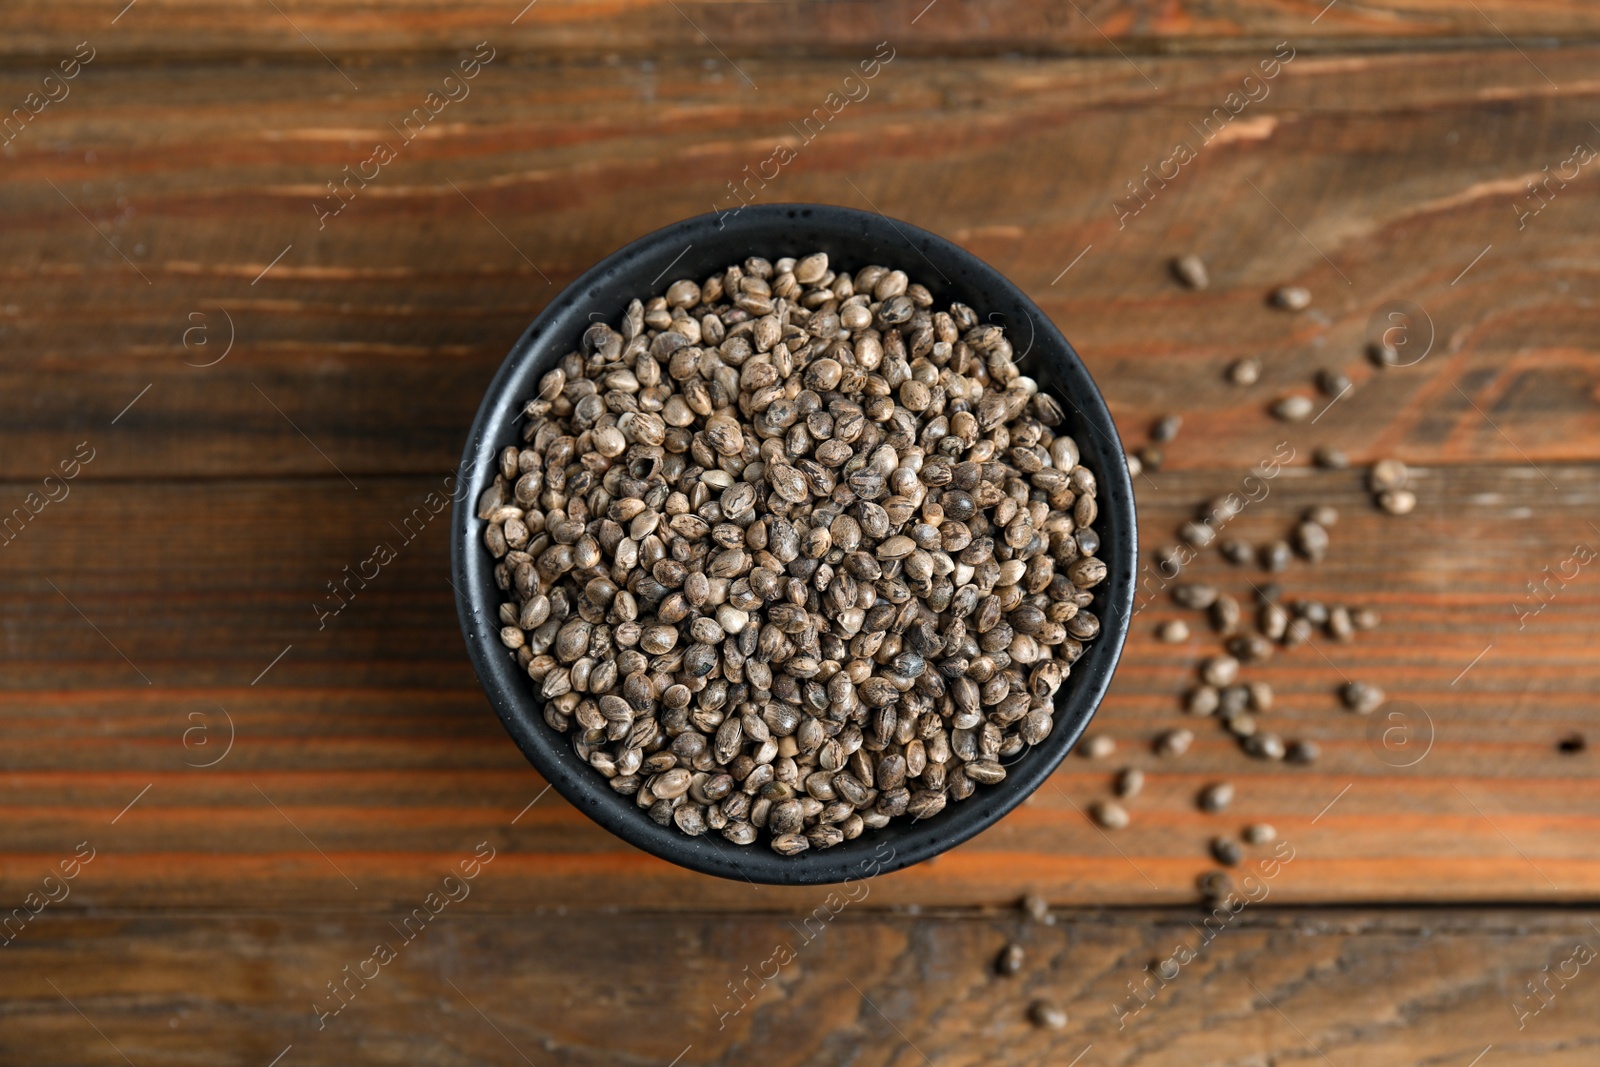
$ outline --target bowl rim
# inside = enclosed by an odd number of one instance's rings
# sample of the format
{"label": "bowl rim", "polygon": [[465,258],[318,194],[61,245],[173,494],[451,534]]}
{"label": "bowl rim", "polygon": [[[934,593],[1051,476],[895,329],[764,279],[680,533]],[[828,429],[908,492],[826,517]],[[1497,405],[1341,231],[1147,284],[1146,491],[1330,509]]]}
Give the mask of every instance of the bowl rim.
{"label": "bowl rim", "polygon": [[[1107,404],[1076,352],[1052,321],[1017,286],[984,261],[944,238],[886,215],[824,204],[776,203],[692,217],[643,235],[604,258],[565,287],[518,337],[487,388],[466,441],[452,494],[451,569],[459,621],[472,665],[496,714],[529,763],[570,803],[617,837],[660,858],[701,873],[764,884],[821,885],[889,873],[931,858],[979,834],[1025,800],[1061,765],[1102,703],[1121,655],[1131,622],[1137,557],[1137,530],[1130,473]],[[610,790],[604,777],[576,756],[567,737],[547,725],[529,680],[501,643],[492,557],[482,548],[476,502],[498,471],[498,454],[506,444],[520,443],[521,414],[530,385],[576,344],[583,306],[600,300],[602,287],[624,281],[641,299],[698,241],[739,242],[740,232],[786,220],[852,235],[880,236],[887,251],[908,244],[928,266],[938,262],[969,280],[966,289],[990,288],[1030,324],[1032,332],[1021,362],[1039,346],[1058,387],[1051,389],[1100,440],[1086,443],[1081,428],[1071,430],[1084,455],[1094,455],[1097,492],[1103,548],[1112,548],[1108,577],[1096,591],[1101,627],[1057,695],[1055,728],[1045,742],[1027,749],[1000,784],[984,787],[926,820],[898,820],[837,847],[784,858],[760,844],[738,847],[712,831],[694,838],[653,822],[631,798]],[[617,319],[626,303],[609,295],[586,319]],[[662,264],[655,282],[638,284],[632,275]],[[985,315],[1011,329],[1016,324],[1002,311]]]}

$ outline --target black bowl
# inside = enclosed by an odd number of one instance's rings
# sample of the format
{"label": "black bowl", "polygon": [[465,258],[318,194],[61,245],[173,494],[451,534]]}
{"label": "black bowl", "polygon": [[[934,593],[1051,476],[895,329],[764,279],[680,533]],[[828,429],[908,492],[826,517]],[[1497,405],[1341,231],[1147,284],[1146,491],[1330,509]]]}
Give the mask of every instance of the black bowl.
{"label": "black bowl", "polygon": [[[1135,512],[1130,478],[1114,424],[1101,395],[1069,342],[1016,286],[978,258],[932,233],[883,216],[834,206],[790,204],[744,207],[740,212],[690,218],[641,238],[597,264],[556,297],[520,337],[494,378],[474,421],[459,474],[452,528],[452,565],[460,620],[470,657],[497,714],[528,760],[569,802],[619,837],[661,858],[707,874],[762,883],[801,885],[838,882],[903,868],[945,851],[982,831],[1030,795],[1060,763],[1081,735],[1106,692],[1126,637],[1132,608],[1136,555]],[[630,798],[614,793],[601,775],[575,756],[569,738],[546,725],[532,684],[499,640],[498,591],[475,502],[497,473],[499,450],[520,441],[520,413],[543,375],[578,345],[581,334],[594,319],[616,324],[629,300],[657,295],[676,277],[704,278],[755,253],[774,259],[820,251],[850,271],[874,262],[906,270],[943,304],[957,299],[1006,329],[1019,355],[1018,366],[1061,402],[1067,414],[1064,429],[1078,441],[1083,463],[1098,476],[1099,531],[1110,576],[1097,588],[1094,608],[1103,623],[1057,696],[1054,730],[1044,743],[1023,752],[999,785],[981,787],[970,797],[919,823],[901,819],[830,849],[782,858],[761,842],[741,848],[712,832],[697,838],[657,825]]]}

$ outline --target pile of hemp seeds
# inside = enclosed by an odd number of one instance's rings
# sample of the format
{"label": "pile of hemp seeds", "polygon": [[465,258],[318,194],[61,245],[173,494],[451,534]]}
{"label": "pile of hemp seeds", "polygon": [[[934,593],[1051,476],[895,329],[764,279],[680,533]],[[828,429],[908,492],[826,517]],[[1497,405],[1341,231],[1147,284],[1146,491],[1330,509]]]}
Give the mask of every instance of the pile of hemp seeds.
{"label": "pile of hemp seeds", "polygon": [[1101,624],[1090,605],[1107,572],[1097,531],[1097,483],[1063,425],[1062,406],[1019,372],[1007,334],[960,302],[944,307],[903,272],[876,265],[842,273],[820,252],[800,258],[748,259],[699,282],[686,278],[590,327],[524,406],[521,445],[503,449],[498,475],[477,504],[501,591],[500,636],[542,698],[545,722],[570,736],[575,753],[660,825],[791,855],[833,846],[897,819],[920,820],[1005,779],[1007,766],[1052,733],[1054,698]]}

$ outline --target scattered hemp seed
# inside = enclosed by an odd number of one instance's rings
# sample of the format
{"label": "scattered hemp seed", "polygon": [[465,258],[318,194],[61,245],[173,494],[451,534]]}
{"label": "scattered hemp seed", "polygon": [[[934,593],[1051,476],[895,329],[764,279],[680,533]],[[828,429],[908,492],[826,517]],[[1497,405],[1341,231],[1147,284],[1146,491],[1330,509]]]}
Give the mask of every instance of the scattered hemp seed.
{"label": "scattered hemp seed", "polygon": [[1236,866],[1243,860],[1243,853],[1238,843],[1231,838],[1218,836],[1212,839],[1210,846],[1210,852],[1215,859],[1226,866]]}
{"label": "scattered hemp seed", "polygon": [[1258,732],[1243,741],[1243,747],[1247,754],[1255,758],[1276,761],[1284,760],[1287,753],[1285,744],[1277,734],[1268,732]]}
{"label": "scattered hemp seed", "polygon": [[1021,945],[1013,942],[1006,945],[999,954],[995,963],[995,969],[998,974],[1004,976],[1010,976],[1019,972],[1024,964],[1025,960],[1025,951]]}
{"label": "scattered hemp seed", "polygon": [[1258,664],[1266,661],[1272,657],[1274,649],[1273,643],[1265,637],[1257,633],[1243,633],[1230,639],[1226,646],[1230,654],[1243,663]]}
{"label": "scattered hemp seed", "polygon": [[1220,900],[1228,896],[1232,892],[1233,886],[1232,879],[1225,871],[1214,870],[1202,873],[1196,880],[1197,889],[1205,899],[1212,901]]}
{"label": "scattered hemp seed", "polygon": [[1317,386],[1325,395],[1336,398],[1351,388],[1352,384],[1350,378],[1341,371],[1331,368],[1324,368],[1318,371],[1316,378]]}
{"label": "scattered hemp seed", "polygon": [[1327,622],[1331,610],[1319,600],[1297,600],[1291,606],[1295,614],[1318,626],[1322,625]]}
{"label": "scattered hemp seed", "polygon": [[1203,516],[1220,527],[1231,521],[1240,513],[1244,506],[1244,500],[1235,494],[1226,494],[1215,498],[1207,505]]}
{"label": "scattered hemp seed", "polygon": [[1316,521],[1304,521],[1296,526],[1294,533],[1294,546],[1304,558],[1314,563],[1320,563],[1326,555],[1330,546],[1330,539],[1326,527]]}
{"label": "scattered hemp seed", "polygon": [[1292,551],[1288,542],[1280,539],[1268,543],[1262,546],[1259,551],[1260,564],[1263,569],[1274,573],[1281,572],[1287,568],[1292,558]]}
{"label": "scattered hemp seed", "polygon": [[1115,740],[1106,734],[1095,734],[1085,739],[1082,750],[1083,754],[1086,758],[1098,760],[1108,758],[1115,753],[1117,746]]}
{"label": "scattered hemp seed", "polygon": [[1227,782],[1218,782],[1205,786],[1198,795],[1198,805],[1200,810],[1210,813],[1219,813],[1227,809],[1233,800],[1234,788],[1232,784]]}
{"label": "scattered hemp seed", "polygon": [[1287,648],[1294,648],[1309,641],[1314,630],[1314,624],[1302,616],[1296,616],[1289,621],[1281,643]]}
{"label": "scattered hemp seed", "polygon": [[1248,686],[1241,684],[1236,684],[1227,687],[1219,692],[1219,709],[1224,716],[1238,714],[1249,709],[1249,691]]}
{"label": "scattered hemp seed", "polygon": [[1259,632],[1270,640],[1279,641],[1284,638],[1289,622],[1288,613],[1279,605],[1270,601],[1260,604],[1257,615],[1257,624]]}
{"label": "scattered hemp seed", "polygon": [[1342,643],[1352,641],[1354,637],[1355,627],[1349,610],[1344,605],[1338,605],[1330,610],[1329,616],[1326,627],[1329,636]]}
{"label": "scattered hemp seed", "polygon": [[1141,464],[1141,469],[1147,469],[1152,472],[1159,472],[1164,465],[1164,454],[1160,448],[1152,444],[1146,444],[1139,452],[1137,457]]}
{"label": "scattered hemp seed", "polygon": [[1409,480],[1409,470],[1404,462],[1397,459],[1381,459],[1373,465],[1368,474],[1368,488],[1376,494],[1384,491],[1405,489]]}
{"label": "scattered hemp seed", "polygon": [[1042,925],[1054,925],[1055,917],[1051,912],[1049,902],[1039,894],[1029,894],[1022,899],[1021,904],[1022,910],[1032,922]]}
{"label": "scattered hemp seed", "polygon": [[1190,636],[1190,629],[1187,623],[1180,619],[1165,621],[1158,626],[1156,633],[1158,640],[1172,644],[1186,642]]}
{"label": "scattered hemp seed", "polygon": [[1351,682],[1341,687],[1340,693],[1341,699],[1348,710],[1363,715],[1369,714],[1381,707],[1385,700],[1385,692],[1378,686],[1362,682]]}
{"label": "scattered hemp seed", "polygon": [[1190,520],[1181,525],[1178,532],[1181,538],[1196,549],[1204,549],[1211,543],[1215,536],[1215,529],[1207,523],[1196,520]]}
{"label": "scattered hemp seed", "polygon": [[1169,443],[1177,438],[1182,424],[1182,416],[1175,414],[1169,414],[1156,421],[1150,432],[1151,439],[1156,442]]}
{"label": "scattered hemp seed", "polygon": [[1123,829],[1129,824],[1130,818],[1125,808],[1113,801],[1101,799],[1091,803],[1089,809],[1091,817],[1096,824],[1106,829]]}
{"label": "scattered hemp seed", "polygon": [[1201,663],[1200,673],[1202,680],[1207,684],[1218,688],[1232,684],[1238,676],[1240,662],[1231,655],[1217,655],[1209,658]]}
{"label": "scattered hemp seed", "polygon": [[1203,610],[1209,608],[1219,596],[1218,591],[1214,586],[1196,583],[1185,583],[1173,587],[1172,595],[1175,602],[1183,607],[1195,610]]}
{"label": "scattered hemp seed", "polygon": [[1315,409],[1313,401],[1308,397],[1298,394],[1291,394],[1280,399],[1272,405],[1271,411],[1274,416],[1285,422],[1300,422],[1310,417]]}
{"label": "scattered hemp seed", "polygon": [[1415,493],[1406,489],[1397,489],[1381,492],[1377,498],[1378,504],[1385,512],[1395,515],[1406,515],[1414,510],[1417,502]]}
{"label": "scattered hemp seed", "polygon": [[1221,543],[1220,552],[1229,563],[1236,565],[1244,565],[1250,563],[1254,558],[1254,551],[1248,543],[1237,539],[1230,539]]}
{"label": "scattered hemp seed", "polygon": [[[1156,562],[1162,569],[1164,574],[1170,572],[1169,577],[1176,577],[1188,562],[1185,552],[1177,544],[1167,544],[1154,549],[1153,554]],[[1193,558],[1191,553],[1188,558]]]}
{"label": "scattered hemp seed", "polygon": [[1271,301],[1277,308],[1293,311],[1299,311],[1309,307],[1312,301],[1312,295],[1308,288],[1297,286],[1284,286],[1275,290],[1271,296]]}
{"label": "scattered hemp seed", "polygon": [[1176,278],[1189,288],[1197,291],[1207,289],[1210,281],[1208,271],[1204,262],[1198,255],[1188,254],[1177,258],[1171,263],[1171,268]]}
{"label": "scattered hemp seed", "polygon": [[1040,1029],[1057,1030],[1064,1029],[1068,1022],[1068,1012],[1053,1002],[1038,1000],[1032,1003],[1029,1009],[1029,1017],[1033,1024]]}
{"label": "scattered hemp seed", "polygon": [[1222,593],[1211,605],[1210,612],[1212,628],[1220,634],[1226,636],[1234,634],[1239,626],[1241,615],[1241,608],[1236,598]]}
{"label": "scattered hemp seed", "polygon": [[1215,714],[1219,707],[1220,701],[1217,689],[1208,685],[1201,685],[1190,691],[1185,699],[1185,711],[1192,716],[1203,717]]}
{"label": "scattered hemp seed", "polygon": [[1322,504],[1307,508],[1303,514],[1303,521],[1313,522],[1324,527],[1332,527],[1337,524],[1339,516],[1337,509],[1330,505]]}
{"label": "scattered hemp seed", "polygon": [[1185,729],[1176,729],[1163,732],[1156,740],[1154,747],[1155,752],[1159,755],[1167,757],[1178,757],[1187,752],[1194,739],[1192,731]]}
{"label": "scattered hemp seed", "polygon": [[1315,762],[1320,756],[1321,752],[1320,747],[1315,741],[1307,739],[1299,739],[1290,742],[1287,747],[1286,760],[1291,763],[1302,765],[1307,765]]}
{"label": "scattered hemp seed", "polygon": [[1343,470],[1349,466],[1349,460],[1347,454],[1341,449],[1330,447],[1319,447],[1313,453],[1313,461],[1319,467],[1331,470]]}
{"label": "scattered hemp seed", "polygon": [[[1312,599],[1287,600],[1277,580],[1249,583],[1255,591],[1254,618],[1245,618],[1245,593],[1230,594],[1212,584],[1188,580],[1172,585],[1172,599],[1181,608],[1204,612],[1225,653],[1200,659],[1199,682],[1181,694],[1180,706],[1189,717],[1215,719],[1245,755],[1258,760],[1306,765],[1320,758],[1319,743],[1305,738],[1287,739],[1270,728],[1275,700],[1272,685],[1239,677],[1279,652],[1315,640],[1323,628],[1332,641],[1351,642],[1359,631],[1374,629],[1379,621],[1376,611]],[[1330,531],[1339,523],[1339,510],[1326,502],[1303,508],[1281,536],[1258,545],[1221,533],[1246,506],[1236,492],[1213,497],[1176,531],[1181,542],[1158,549],[1155,555],[1169,581],[1199,557],[1197,552],[1215,544],[1226,561],[1239,566],[1255,563],[1273,574],[1287,570],[1297,555],[1312,564],[1324,563],[1333,547]],[[1305,422],[1321,406],[1338,399],[1355,387],[1349,372],[1325,366],[1312,377],[1316,390],[1280,395],[1267,409],[1285,422]],[[1367,487],[1379,507],[1400,515],[1416,507],[1410,472],[1402,461],[1384,458],[1366,470]],[[1243,862],[1243,845],[1260,846],[1278,839],[1273,825],[1260,821],[1209,842],[1210,856],[1227,868]],[[1174,413],[1153,420],[1141,458],[1154,469],[1161,461],[1159,446],[1178,440],[1182,418]],[[1351,683],[1339,689],[1340,700],[1353,712],[1369,715],[1383,704],[1383,691],[1367,683]],[[1129,811],[1115,800],[1099,799],[1089,802],[1085,813],[1099,827],[1112,831],[1129,825]],[[1213,814],[1227,811],[1235,794],[1233,783],[1216,780],[1193,794],[1198,809]],[[1155,735],[1151,745],[1157,756],[1173,758],[1186,754],[1196,736],[1190,729],[1170,729]],[[1125,802],[1143,789],[1144,771],[1126,766],[1110,778],[1110,794]],[[1155,625],[1157,639],[1174,645],[1190,641],[1197,635],[1190,622],[1174,618]],[[1246,358],[1228,365],[1227,379],[1244,387],[1262,379],[1262,361]],[[1296,311],[1311,307],[1311,294],[1301,287],[1284,287],[1271,294],[1275,306]],[[1316,467],[1342,471],[1351,465],[1346,452],[1325,445],[1311,454]],[[1232,883],[1225,871],[1210,871],[1199,879],[1200,890],[1213,900],[1231,891]],[[1564,753],[1583,750],[1582,737],[1561,742]],[[1084,754],[1097,756],[1090,738]]]}

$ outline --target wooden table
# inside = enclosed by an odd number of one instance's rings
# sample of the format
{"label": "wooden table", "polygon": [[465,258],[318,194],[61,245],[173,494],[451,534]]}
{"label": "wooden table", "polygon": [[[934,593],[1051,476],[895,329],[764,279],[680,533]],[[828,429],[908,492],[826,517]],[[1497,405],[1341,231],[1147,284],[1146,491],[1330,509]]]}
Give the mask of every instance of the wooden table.
{"label": "wooden table", "polygon": [[[468,0],[19,0],[0,9],[0,101],[8,110],[0,203],[0,506],[4,668],[0,710],[0,1058],[13,1064],[1271,1064],[1592,1065],[1600,1054],[1600,983],[1581,957],[1600,942],[1600,777],[1585,738],[1597,730],[1600,508],[1600,162],[1600,10],[1566,0],[1015,2],[761,3]],[[1162,466],[1138,480],[1142,538],[1152,546],[1286,442],[1296,456],[1230,530],[1255,542],[1277,537],[1313,502],[1340,509],[1328,560],[1278,575],[1286,595],[1376,607],[1384,625],[1346,645],[1318,638],[1259,669],[1279,694],[1274,728],[1322,745],[1311,768],[1251,760],[1208,721],[1185,759],[1159,760],[1150,739],[1186,721],[1178,698],[1214,637],[1159,645],[1154,625],[1182,614],[1164,594],[1147,597],[1097,729],[1119,742],[1114,760],[1071,759],[1031,801],[967,846],[839,897],[705,879],[635,853],[549,793],[494,721],[462,651],[448,580],[446,523],[432,523],[336,617],[312,607],[451,472],[480,394],[516,335],[560,288],[603,254],[666,222],[721,207],[781,142],[797,157],[747,196],[873,208],[948,235],[1009,274],[1065,329],[1100,382],[1131,448],[1169,411],[1186,419]],[[1197,906],[1208,839],[1267,819],[1294,855],[1237,916]],[[1275,422],[1265,409],[1325,367],[1345,370],[1355,387],[1305,424]],[[1081,814],[1123,765],[1149,773],[1126,830],[1103,834]],[[1420,504],[1403,518],[1373,508],[1362,468],[1385,455],[1411,464]],[[494,859],[410,941],[397,926],[476,851]],[[800,125],[875,54],[879,74],[808,141]],[[1382,685],[1391,704],[1370,719],[1339,710],[1344,680]],[[1191,570],[1242,596],[1263,577],[1212,557]],[[1394,326],[1410,366],[1378,369],[1364,358],[1368,340]],[[1182,289],[1167,263],[1192,250],[1210,265],[1209,290]],[[1225,816],[1197,811],[1196,790],[1224,778],[1238,787]],[[1273,310],[1266,294],[1288,283],[1314,292],[1307,312]],[[990,964],[1008,939],[1027,947],[1022,973],[1001,979]],[[1260,385],[1230,386],[1223,368],[1247,355],[1264,361]],[[1028,923],[1014,904],[1032,892],[1057,906],[1054,924]],[[1068,1009],[1063,1031],[1028,1024],[1035,997]],[[1345,448],[1351,470],[1312,469],[1319,446]]]}

